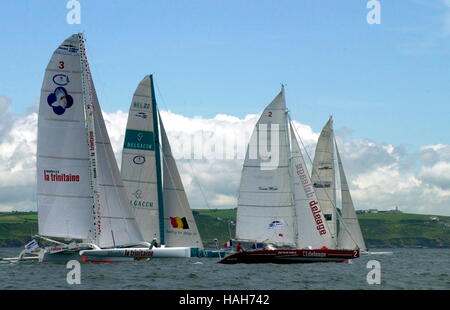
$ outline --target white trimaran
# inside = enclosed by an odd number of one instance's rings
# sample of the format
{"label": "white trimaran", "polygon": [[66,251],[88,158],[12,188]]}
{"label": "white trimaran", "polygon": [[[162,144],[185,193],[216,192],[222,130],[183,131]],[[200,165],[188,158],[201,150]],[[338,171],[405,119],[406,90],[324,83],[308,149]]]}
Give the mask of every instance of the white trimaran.
{"label": "white trimaran", "polygon": [[[17,257],[8,260],[36,259],[40,261],[65,261],[71,259],[86,261],[109,261],[130,260],[161,256],[161,250],[167,256],[165,249],[153,248],[150,243],[145,242],[130,208],[126,191],[121,178],[108,135],[94,86],[86,55],[84,38],[82,33],[73,35],[67,39],[55,50],[46,69],[41,94],[38,122],[37,163],[37,198],[39,233],[38,237],[55,244],[44,248],[28,247]],[[49,238],[58,238],[65,241],[57,241]]]}
{"label": "white trimaran", "polygon": [[178,252],[178,256],[196,256],[203,251],[203,245],[172,153],[167,135],[156,104],[153,75],[145,77],[139,84],[133,96],[129,112],[122,157],[122,165],[121,172],[124,184],[128,193],[129,205],[133,212],[140,230],[145,241],[151,242],[156,239],[166,251]]}
{"label": "white trimaran", "polygon": [[296,131],[289,117],[286,107],[284,85],[282,90],[272,102],[266,107],[257,123],[249,143],[243,167],[239,192],[236,228],[236,240],[247,243],[263,243],[270,246],[264,250],[247,251],[231,255],[220,262],[224,263],[284,263],[326,261],[338,261],[358,257],[359,253],[357,245],[338,249],[338,242],[326,220],[323,213],[322,201],[317,196],[296,137]]}

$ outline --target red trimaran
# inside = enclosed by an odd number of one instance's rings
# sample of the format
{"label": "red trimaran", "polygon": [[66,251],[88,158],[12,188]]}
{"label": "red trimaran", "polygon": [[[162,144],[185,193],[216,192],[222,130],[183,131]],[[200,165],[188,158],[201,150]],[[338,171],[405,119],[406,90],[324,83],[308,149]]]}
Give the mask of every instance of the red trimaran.
{"label": "red trimaran", "polygon": [[[258,249],[242,251],[229,255],[219,262],[225,264],[248,263],[301,263],[324,262],[345,262],[360,256],[360,250],[366,250],[353,207],[341,163],[338,157],[342,191],[342,216],[336,210],[334,187],[334,153],[338,151],[332,132],[331,118],[324,128],[318,142],[311,181],[296,135],[296,130],[291,121],[286,107],[284,85],[280,92],[265,109],[257,123],[248,146],[242,172],[237,211],[236,240],[245,244],[264,244],[264,249]],[[340,237],[336,232],[336,216],[340,216]],[[356,236],[359,231],[360,237]]]}

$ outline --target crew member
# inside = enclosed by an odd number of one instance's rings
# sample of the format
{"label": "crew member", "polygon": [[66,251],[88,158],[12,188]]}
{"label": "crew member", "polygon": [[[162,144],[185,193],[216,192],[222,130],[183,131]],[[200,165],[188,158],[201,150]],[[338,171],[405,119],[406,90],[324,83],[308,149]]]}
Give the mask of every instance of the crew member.
{"label": "crew member", "polygon": [[243,251],[241,243],[238,243],[236,247],[236,251],[238,252],[242,252]]}

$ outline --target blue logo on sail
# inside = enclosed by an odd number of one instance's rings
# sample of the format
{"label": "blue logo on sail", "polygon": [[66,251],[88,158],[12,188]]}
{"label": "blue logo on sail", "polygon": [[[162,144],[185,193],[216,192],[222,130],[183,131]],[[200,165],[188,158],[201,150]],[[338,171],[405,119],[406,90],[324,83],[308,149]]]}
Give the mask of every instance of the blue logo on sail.
{"label": "blue logo on sail", "polygon": [[58,85],[60,86],[64,86],[68,84],[70,81],[68,76],[64,74],[57,74],[53,76],[53,82]]}
{"label": "blue logo on sail", "polygon": [[283,221],[279,220],[275,220],[270,223],[268,228],[271,229],[280,229],[284,228],[284,224]]}
{"label": "blue logo on sail", "polygon": [[47,96],[47,101],[50,107],[52,107],[54,113],[58,115],[62,115],[65,111],[73,105],[73,99],[71,95],[69,95],[64,87],[57,87],[53,93],[50,93],[48,97]]}

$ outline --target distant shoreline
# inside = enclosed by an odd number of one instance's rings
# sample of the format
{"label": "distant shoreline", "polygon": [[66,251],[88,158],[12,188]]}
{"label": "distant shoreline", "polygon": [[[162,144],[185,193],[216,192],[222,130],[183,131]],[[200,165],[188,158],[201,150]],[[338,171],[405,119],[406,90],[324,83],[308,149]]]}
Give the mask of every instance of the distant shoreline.
{"label": "distant shoreline", "polygon": [[[366,213],[357,215],[359,220],[367,248],[383,248],[387,249],[404,248],[431,249],[450,248],[450,217],[429,215],[400,213]],[[219,247],[235,235],[236,209],[195,209],[193,213],[205,247],[216,248],[215,238]],[[27,243],[38,232],[37,217],[37,212],[0,212],[0,247],[20,247]]]}

